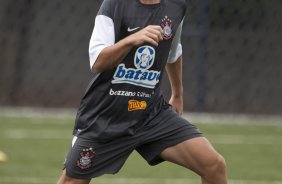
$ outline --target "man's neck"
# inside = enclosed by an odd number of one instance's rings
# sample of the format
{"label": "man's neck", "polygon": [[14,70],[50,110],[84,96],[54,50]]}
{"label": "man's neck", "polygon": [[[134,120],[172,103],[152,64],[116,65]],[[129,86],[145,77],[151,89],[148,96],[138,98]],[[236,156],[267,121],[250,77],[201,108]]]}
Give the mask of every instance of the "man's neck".
{"label": "man's neck", "polygon": [[160,3],[161,0],[140,0],[141,3],[146,4],[156,4]]}

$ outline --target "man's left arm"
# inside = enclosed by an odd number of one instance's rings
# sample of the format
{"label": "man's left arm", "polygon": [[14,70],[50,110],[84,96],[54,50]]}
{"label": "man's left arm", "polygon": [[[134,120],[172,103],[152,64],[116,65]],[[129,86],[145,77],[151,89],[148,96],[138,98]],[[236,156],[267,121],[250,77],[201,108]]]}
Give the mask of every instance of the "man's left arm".
{"label": "man's left arm", "polygon": [[177,113],[182,114],[183,112],[183,94],[182,73],[182,52],[181,35],[184,18],[183,18],[176,32],[174,39],[173,39],[171,48],[166,66],[166,70],[169,78],[172,93],[171,96],[169,103],[173,106]]}
{"label": "man's left arm", "polygon": [[176,111],[177,113],[181,115],[183,112],[183,91],[182,72],[182,56],[181,56],[173,63],[167,63],[166,68],[166,69],[169,79],[171,87],[171,97],[169,102],[173,107]]}

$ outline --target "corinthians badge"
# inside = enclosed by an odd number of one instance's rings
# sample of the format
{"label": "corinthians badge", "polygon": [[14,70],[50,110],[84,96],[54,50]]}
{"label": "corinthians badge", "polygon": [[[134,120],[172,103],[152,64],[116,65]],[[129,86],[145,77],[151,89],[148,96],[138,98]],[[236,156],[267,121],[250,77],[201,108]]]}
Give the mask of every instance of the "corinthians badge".
{"label": "corinthians badge", "polygon": [[95,153],[93,149],[94,148],[86,148],[88,149],[83,149],[81,153],[80,151],[80,157],[77,161],[77,165],[79,168],[83,170],[88,169],[91,167],[92,167],[93,163],[92,164],[94,157],[95,159]]}
{"label": "corinthians badge", "polygon": [[165,40],[170,40],[168,39],[172,38],[172,25],[173,27],[172,23],[172,20],[167,17],[169,16],[165,16],[162,20],[161,26],[163,30],[163,35]]}

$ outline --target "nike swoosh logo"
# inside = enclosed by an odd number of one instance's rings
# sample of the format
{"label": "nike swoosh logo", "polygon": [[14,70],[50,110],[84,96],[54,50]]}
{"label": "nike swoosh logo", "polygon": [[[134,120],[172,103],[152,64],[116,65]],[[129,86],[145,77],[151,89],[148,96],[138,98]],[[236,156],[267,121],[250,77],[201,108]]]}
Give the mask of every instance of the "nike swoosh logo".
{"label": "nike swoosh logo", "polygon": [[141,27],[130,28],[129,26],[127,30],[128,32],[132,32],[140,28]]}

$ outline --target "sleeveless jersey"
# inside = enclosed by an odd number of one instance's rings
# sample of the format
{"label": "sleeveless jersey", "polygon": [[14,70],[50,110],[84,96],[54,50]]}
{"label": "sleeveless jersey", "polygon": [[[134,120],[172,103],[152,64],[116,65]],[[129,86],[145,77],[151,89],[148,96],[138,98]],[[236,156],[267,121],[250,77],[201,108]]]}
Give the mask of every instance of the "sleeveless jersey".
{"label": "sleeveless jersey", "polygon": [[104,72],[95,75],[88,88],[81,102],[78,110],[73,135],[99,141],[108,141],[120,136],[133,135],[139,128],[144,126],[162,110],[167,105],[160,92],[160,82],[171,51],[175,36],[180,26],[185,14],[186,8],[185,0],[163,0],[158,4],[147,5],[142,3],[138,0],[104,0],[98,13],[97,17],[102,18],[100,27],[95,23],[96,30],[106,25],[113,30],[110,34],[108,29],[102,30],[96,37],[95,43],[100,51],[104,48],[99,40],[105,40],[111,44],[117,43],[117,42],[149,25],[159,25],[162,27],[164,40],[159,42],[157,47],[147,43],[133,48],[118,66]]}

